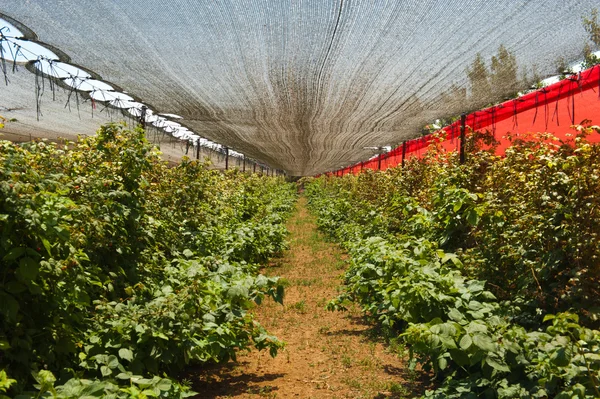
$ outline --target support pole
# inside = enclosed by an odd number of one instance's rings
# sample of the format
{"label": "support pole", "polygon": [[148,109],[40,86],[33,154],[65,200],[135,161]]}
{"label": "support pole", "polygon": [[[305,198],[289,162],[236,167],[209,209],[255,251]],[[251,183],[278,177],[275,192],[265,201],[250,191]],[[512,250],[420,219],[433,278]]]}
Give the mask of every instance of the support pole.
{"label": "support pole", "polygon": [[229,148],[227,147],[225,147],[225,169],[228,170],[229,166]]}
{"label": "support pole", "polygon": [[402,145],[402,164],[401,164],[403,169],[405,165],[406,150],[407,148],[407,143],[405,140]]}
{"label": "support pole", "polygon": [[465,141],[466,119],[466,114],[462,114],[461,116],[460,135],[460,152],[459,154],[460,164],[464,164],[465,160]]}
{"label": "support pole", "polygon": [[[574,94],[575,90],[573,90],[571,94],[572,110],[572,125],[576,124],[575,123],[575,96]],[[576,75],[576,80],[573,81],[576,82],[579,78],[579,75]]]}
{"label": "support pole", "polygon": [[139,126],[144,130],[145,130],[145,120],[148,108],[146,106],[142,106],[140,112],[139,122]]}
{"label": "support pole", "polygon": [[201,147],[199,142],[197,142],[196,155],[196,160],[199,160],[200,158],[200,152]]}
{"label": "support pole", "polygon": [[243,157],[243,165],[242,172],[245,172],[246,170],[246,158],[244,154]]}
{"label": "support pole", "polygon": [[378,156],[378,170],[381,170],[381,166],[382,156],[383,155],[381,151],[380,152]]}

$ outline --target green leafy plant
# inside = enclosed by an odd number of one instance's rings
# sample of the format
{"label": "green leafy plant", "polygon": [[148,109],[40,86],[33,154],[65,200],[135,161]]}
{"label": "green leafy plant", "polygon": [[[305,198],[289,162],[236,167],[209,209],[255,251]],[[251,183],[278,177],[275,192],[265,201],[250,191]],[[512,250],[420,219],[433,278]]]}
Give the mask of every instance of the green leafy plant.
{"label": "green leafy plant", "polygon": [[346,274],[342,293],[327,305],[332,310],[345,310],[350,301],[358,303],[367,317],[382,327],[382,331],[392,340],[401,339],[408,345],[413,366],[419,363],[438,378],[441,386],[425,395],[438,398],[487,397],[494,398],[531,397],[598,397],[598,331],[600,262],[597,235],[600,231],[597,193],[600,189],[599,147],[586,142],[586,136],[599,133],[600,128],[584,121],[570,142],[561,142],[546,134],[515,138],[503,158],[493,154],[494,140],[490,134],[473,133],[467,146],[470,152],[467,163],[459,164],[456,153],[447,153],[434,142],[426,157],[408,160],[405,167],[376,173],[370,172],[338,178],[326,177],[304,181],[311,210],[317,214],[319,228],[347,249],[351,258]]}
{"label": "green leafy plant", "polygon": [[267,297],[283,302],[283,283],[259,274],[259,266],[286,248],[284,222],[291,212],[296,197],[295,186],[278,179],[232,172],[225,173],[209,170],[205,165],[187,160],[169,169],[140,130],[132,131],[114,123],[101,128],[97,136],[62,145],[40,141],[18,145],[0,140],[0,329],[0,368],[19,382],[2,385],[14,392],[25,392],[31,387],[33,370],[39,391],[32,396],[75,397],[86,391],[90,396],[137,397],[152,396],[179,397],[190,390],[170,379],[163,380],[162,373],[173,376],[189,363],[223,362],[235,357],[236,350],[254,347],[275,353],[284,345],[255,322],[248,311]]}

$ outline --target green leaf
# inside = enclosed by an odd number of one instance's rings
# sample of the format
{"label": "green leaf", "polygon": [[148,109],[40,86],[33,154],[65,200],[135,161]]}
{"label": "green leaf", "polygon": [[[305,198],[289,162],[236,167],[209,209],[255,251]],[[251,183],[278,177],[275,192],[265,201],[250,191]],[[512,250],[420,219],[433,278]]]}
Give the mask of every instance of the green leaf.
{"label": "green leaf", "polygon": [[467,288],[471,293],[475,293],[483,291],[485,287],[485,282],[480,280],[469,280],[467,284]]}
{"label": "green leaf", "polygon": [[17,273],[22,280],[29,281],[33,280],[37,277],[39,270],[39,263],[29,257],[25,257],[20,260],[18,270],[17,268]]}
{"label": "green leaf", "polygon": [[23,292],[27,290],[27,287],[23,284],[19,282],[15,281],[9,281],[4,287],[7,292],[13,294],[18,294]]}
{"label": "green leaf", "polygon": [[161,339],[169,341],[167,340],[169,340],[168,336],[167,336],[162,332],[153,332],[152,336],[153,335],[155,337],[161,338]]}
{"label": "green leaf", "polygon": [[483,333],[487,333],[488,329],[485,323],[481,321],[473,321],[466,326],[466,330],[470,333],[473,334],[479,332]]}
{"label": "green leaf", "polygon": [[473,335],[472,339],[474,344],[475,345],[481,349],[488,352],[492,352],[495,351],[496,347],[494,343],[491,338],[489,336],[477,333]]}
{"label": "green leaf", "polygon": [[482,303],[478,301],[474,300],[471,300],[467,305],[470,310],[474,311],[478,311],[482,309],[484,307]]}
{"label": "green leaf", "polygon": [[452,320],[459,322],[463,320],[464,320],[464,315],[459,311],[455,308],[452,308],[448,313],[448,317]]}
{"label": "green leaf", "polygon": [[482,311],[468,311],[469,314],[476,320],[482,320],[486,318],[486,314]]}
{"label": "green leaf", "polygon": [[439,251],[443,254],[441,257],[439,253],[438,255],[441,259],[441,263],[443,264],[449,261],[451,261],[454,265],[459,267],[462,266],[462,262],[461,262],[456,254],[452,253],[443,253],[443,251]]}
{"label": "green leaf", "polygon": [[119,362],[117,357],[114,355],[110,355],[108,358],[107,364],[109,368],[113,369],[119,366]]}
{"label": "green leaf", "polygon": [[438,360],[438,366],[440,370],[444,370],[447,367],[448,363],[447,359],[444,357],[439,357]]}
{"label": "green leaf", "polygon": [[133,378],[132,376],[132,381],[136,384],[143,388],[151,386],[153,384],[153,380],[152,379],[144,378]]}
{"label": "green leaf", "polygon": [[92,397],[96,398],[105,396],[104,395],[104,390],[106,386],[105,382],[101,381],[96,381],[87,385],[81,390],[80,395],[81,393],[81,398],[86,397]]}
{"label": "green leaf", "polygon": [[473,342],[471,338],[468,334],[465,334],[461,339],[459,343],[460,348],[464,349],[462,350],[467,350],[472,344]]}
{"label": "green leaf", "polygon": [[462,366],[466,366],[469,365],[469,355],[465,351],[457,349],[454,349],[449,351],[451,357],[453,361],[455,361],[458,365]]}
{"label": "green leaf", "polygon": [[448,349],[454,349],[456,348],[456,344],[453,338],[449,336],[445,335],[441,334],[443,335],[439,335],[439,338],[444,347]]}
{"label": "green leaf", "polygon": [[227,292],[227,297],[231,299],[242,298],[247,298],[249,293],[248,288],[244,286],[240,285],[236,285],[229,288]]}
{"label": "green leaf", "polygon": [[112,374],[112,370],[107,366],[106,365],[102,365],[100,368],[101,373],[103,377],[104,377],[108,376]]}
{"label": "green leaf", "polygon": [[546,321],[554,319],[556,316],[553,314],[548,314],[544,316],[543,321],[543,322],[547,322]]}
{"label": "green leaf", "polygon": [[53,373],[47,370],[42,370],[36,373],[34,371],[32,374],[35,380],[43,387],[51,387],[56,382],[56,378],[53,374]]}
{"label": "green leaf", "polygon": [[42,238],[42,243],[47,252],[49,256],[52,256],[51,251],[52,246],[48,240],[44,238]]}
{"label": "green leaf", "polygon": [[96,363],[106,365],[108,362],[108,355],[104,354],[99,354],[94,356]]}
{"label": "green leaf", "polygon": [[475,226],[479,223],[479,219],[480,219],[479,215],[475,209],[472,209],[467,213],[466,218],[468,222],[471,226]]}
{"label": "green leaf", "polygon": [[[600,364],[600,354],[590,353],[585,353],[583,357],[589,361],[595,362],[599,362]],[[1,340],[0,343],[1,344]],[[1,349],[1,346],[0,347]]]}
{"label": "green leaf", "polygon": [[283,306],[284,294],[285,294],[283,285],[278,285],[277,287],[276,294],[274,300],[278,303],[282,304]]}
{"label": "green leaf", "polygon": [[504,372],[510,372],[510,368],[502,361],[495,359],[489,356],[486,358],[486,362],[488,365],[496,370]]}
{"label": "green leaf", "polygon": [[566,367],[570,362],[570,356],[567,351],[566,348],[559,348],[551,355],[550,360],[556,365],[560,367]]}
{"label": "green leaf", "polygon": [[162,391],[166,391],[165,392],[170,390],[172,386],[172,382],[168,379],[162,378],[158,384],[156,384],[156,387]]}
{"label": "green leaf", "polygon": [[133,353],[130,349],[126,348],[121,348],[118,353],[120,358],[128,361],[132,361],[133,359]]}
{"label": "green leaf", "polygon": [[183,254],[187,259],[188,257],[188,259],[193,257],[194,255],[194,254],[191,250],[187,249],[186,248],[183,252]]}
{"label": "green leaf", "polygon": [[26,252],[26,248],[22,247],[16,247],[18,248],[14,248],[7,253],[3,258],[4,261],[9,261],[14,260],[22,256]]}
{"label": "green leaf", "polygon": [[4,315],[9,321],[15,321],[20,307],[18,302],[10,295],[1,291],[0,292],[0,313]]}
{"label": "green leaf", "polygon": [[461,208],[463,204],[462,202],[455,202],[453,206],[453,210],[454,212],[458,212]]}

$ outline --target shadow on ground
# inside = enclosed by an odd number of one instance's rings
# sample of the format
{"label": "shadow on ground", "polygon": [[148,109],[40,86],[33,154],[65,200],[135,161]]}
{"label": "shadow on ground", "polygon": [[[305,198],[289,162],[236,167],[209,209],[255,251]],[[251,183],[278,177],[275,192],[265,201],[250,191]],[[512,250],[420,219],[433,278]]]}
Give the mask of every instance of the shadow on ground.
{"label": "shadow on ground", "polygon": [[[408,360],[406,359],[401,368],[391,364],[386,364],[382,365],[382,369],[386,374],[393,377],[402,384],[395,386],[399,391],[380,393],[372,398],[374,399],[383,399],[410,398],[419,397],[423,395],[427,389],[435,389],[435,384],[432,373],[422,370],[418,365],[414,371],[407,367]],[[360,342],[365,343],[379,343],[393,352],[399,353],[392,349],[392,345],[383,335],[381,328],[373,324],[363,315],[356,315],[346,314],[345,318],[350,321],[353,326],[360,326],[365,328],[361,330],[353,329],[343,329],[327,332],[326,335],[331,336],[355,336],[360,337]],[[407,356],[406,352],[403,356]]]}
{"label": "shadow on ground", "polygon": [[223,365],[204,366],[196,368],[190,368],[184,377],[188,379],[192,385],[192,389],[199,394],[193,398],[212,399],[227,396],[235,396],[243,394],[257,394],[259,395],[277,391],[277,387],[266,385],[259,386],[258,383],[262,383],[279,379],[285,376],[280,373],[257,374],[245,372],[240,374],[236,372],[236,368],[247,366],[247,362],[231,362]]}

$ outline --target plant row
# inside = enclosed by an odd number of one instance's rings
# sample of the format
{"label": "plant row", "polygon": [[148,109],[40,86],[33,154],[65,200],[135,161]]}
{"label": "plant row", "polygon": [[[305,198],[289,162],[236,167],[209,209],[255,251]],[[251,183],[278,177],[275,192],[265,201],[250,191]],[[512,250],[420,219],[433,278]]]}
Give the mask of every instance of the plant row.
{"label": "plant row", "polygon": [[221,362],[235,357],[236,351],[251,347],[268,350],[274,355],[283,344],[264,330],[247,311],[267,297],[282,302],[283,286],[277,279],[259,274],[259,266],[286,248],[284,223],[295,202],[295,187],[278,179],[232,172],[222,173],[210,170],[205,165],[187,160],[170,169],[160,158],[160,153],[147,142],[142,131],[131,131],[112,123],[101,128],[96,136],[60,145],[41,141],[19,145],[0,140],[0,360],[0,391],[18,397],[78,398],[83,397],[190,397],[189,387],[173,379],[189,363]]}
{"label": "plant row", "polygon": [[600,398],[600,332],[594,329],[598,327],[600,298],[600,245],[597,238],[600,231],[600,147],[587,143],[585,136],[600,133],[600,128],[579,126],[571,142],[560,142],[547,134],[514,138],[504,157],[494,156],[495,140],[489,133],[473,133],[468,144],[467,162],[461,165],[456,153],[445,151],[435,142],[422,159],[411,159],[404,167],[341,177],[322,177],[305,182],[310,208],[317,214],[319,228],[348,249],[351,258],[342,293],[328,305],[330,309],[345,309],[350,302],[358,303],[365,314],[393,339],[399,339],[409,346],[412,367],[419,363],[438,379],[438,389],[426,392],[425,397],[446,398],[478,397],[495,398]]}

